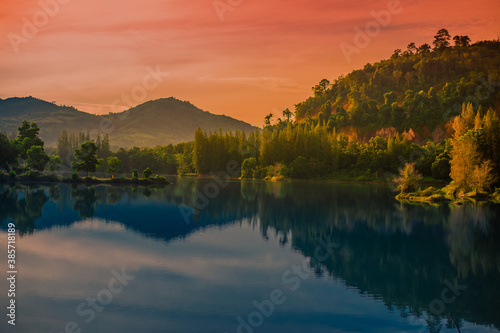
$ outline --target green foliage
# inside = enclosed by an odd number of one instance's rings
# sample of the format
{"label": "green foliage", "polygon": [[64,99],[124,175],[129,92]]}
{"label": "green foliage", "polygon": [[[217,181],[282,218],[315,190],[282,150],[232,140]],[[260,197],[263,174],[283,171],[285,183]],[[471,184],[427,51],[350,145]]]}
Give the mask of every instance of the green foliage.
{"label": "green foliage", "polygon": [[10,140],[9,140],[5,134],[0,132],[0,168],[7,170],[10,170],[12,167],[17,165],[18,155],[19,155],[19,151],[14,143]]}
{"label": "green foliage", "polygon": [[241,171],[241,178],[244,179],[250,179],[254,178],[254,171],[258,164],[256,158],[252,157],[244,160],[242,164]]}
{"label": "green foliage", "polygon": [[[409,51],[397,52],[389,59],[372,64],[368,64],[362,69],[355,70],[349,74],[338,78],[328,85],[323,81],[312,89],[315,95],[300,103],[296,104],[295,117],[297,121],[313,121],[317,124],[326,123],[330,132],[352,126],[360,133],[394,126],[400,132],[410,129],[420,131],[426,127],[432,131],[437,126],[459,114],[461,105],[468,100],[474,100],[474,112],[481,108],[487,110],[500,95],[490,82],[500,82],[500,75],[497,69],[500,61],[500,41],[479,42],[471,45],[468,36],[457,36],[460,41],[455,47],[449,47],[450,35],[446,29],[441,29],[435,36],[433,52],[427,43],[418,47],[412,42],[409,46]],[[327,116],[327,105],[331,105],[331,116]],[[342,114],[339,110],[344,110],[346,114]]]}
{"label": "green foliage", "polygon": [[28,149],[27,153],[27,157],[26,164],[27,162],[27,167],[31,170],[43,171],[48,162],[49,162],[50,158],[45,152],[42,146],[32,146]]}
{"label": "green foliage", "polygon": [[122,166],[122,162],[115,156],[110,156],[112,157],[108,157],[107,162],[108,167],[107,168],[107,172],[111,175],[117,172]]}
{"label": "green foliage", "polygon": [[[68,142],[73,134],[79,139],[79,133],[84,129],[100,129],[105,133],[109,133],[109,138],[113,146],[122,147],[129,149],[135,146],[144,147],[153,147],[171,142],[175,143],[192,141],[195,130],[200,126],[206,131],[217,131],[221,128],[224,133],[231,131],[244,131],[248,133],[256,129],[253,125],[222,115],[217,115],[201,110],[190,103],[173,98],[164,98],[146,102],[123,112],[104,115],[94,115],[79,111],[72,107],[58,105],[30,97],[24,98],[11,98],[0,100],[0,130],[9,133],[28,115],[38,120],[38,124],[42,127],[45,147],[58,147],[61,132],[66,129]],[[71,164],[73,150],[79,147],[84,140],[68,150],[56,152],[65,163]],[[104,147],[100,147],[97,154],[99,158],[107,159],[112,154],[106,155]],[[101,133],[101,144],[105,145],[105,135]],[[98,144],[97,138],[93,136],[94,141]]]}
{"label": "green foliage", "polygon": [[22,157],[25,161],[28,157],[28,150],[33,146],[39,146],[43,148],[44,143],[39,137],[39,128],[37,124],[33,122],[29,123],[27,120],[23,120],[22,125],[18,129],[18,135],[15,140],[15,144],[19,147],[21,159]]}
{"label": "green foliage", "polygon": [[132,177],[134,178],[138,178],[139,176],[139,174],[138,169],[133,169],[132,172]]}
{"label": "green foliage", "polygon": [[75,171],[74,171],[71,176],[72,181],[73,180],[75,180],[79,179],[78,173]]}
{"label": "green foliage", "polygon": [[299,156],[290,164],[289,169],[289,174],[291,178],[301,178],[299,179],[309,178],[310,168],[309,164],[306,158],[302,156]]}
{"label": "green foliage", "polygon": [[450,171],[450,161],[449,156],[444,155],[446,154],[441,154],[436,158],[435,162],[433,162],[431,167],[432,177],[436,179],[449,179]]}
{"label": "green foliage", "polygon": [[143,171],[144,178],[145,177],[147,179],[149,179],[152,173],[152,172],[149,167],[147,168]]}
{"label": "green foliage", "polygon": [[54,173],[55,172],[60,171],[62,162],[62,160],[59,156],[55,156],[51,158],[50,159],[48,163],[48,169],[49,171]]}
{"label": "green foliage", "polygon": [[80,148],[76,149],[74,153],[76,160],[72,162],[72,169],[75,171],[83,171],[87,172],[87,176],[90,177],[92,173],[96,171],[99,166],[103,164],[103,160],[97,158],[97,146],[94,142],[90,141],[86,141],[81,144]]}

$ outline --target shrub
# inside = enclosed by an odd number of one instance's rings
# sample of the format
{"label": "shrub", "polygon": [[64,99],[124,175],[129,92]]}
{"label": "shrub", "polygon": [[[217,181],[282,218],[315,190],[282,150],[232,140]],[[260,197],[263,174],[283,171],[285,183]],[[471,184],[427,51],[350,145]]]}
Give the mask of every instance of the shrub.
{"label": "shrub", "polygon": [[290,171],[290,175],[292,178],[296,178],[303,179],[308,178],[309,164],[306,158],[302,156],[298,156],[290,165],[289,169]]}
{"label": "shrub", "polygon": [[138,178],[139,176],[138,170],[137,169],[133,169],[132,172],[132,177],[134,178]]}
{"label": "shrub", "polygon": [[263,179],[266,177],[268,169],[259,165],[257,165],[254,170],[253,173],[253,178],[256,179]]}
{"label": "shrub", "polygon": [[425,190],[421,191],[420,195],[423,196],[430,196],[434,194],[436,190],[434,187],[431,187],[427,188]]}
{"label": "shrub", "polygon": [[254,178],[254,170],[257,166],[257,160],[253,157],[251,157],[244,160],[241,167],[241,177],[242,179],[249,178]]}
{"label": "shrub", "polygon": [[417,187],[419,182],[422,178],[422,175],[417,172],[415,168],[415,163],[407,163],[403,168],[399,169],[399,175],[393,180],[397,184],[397,188],[401,190],[401,193],[409,193],[415,191]]}
{"label": "shrub", "polygon": [[73,172],[71,176],[71,179],[75,180],[79,179],[78,173],[77,172]]}
{"label": "shrub", "polygon": [[152,172],[149,167],[147,168],[143,171],[144,178],[145,177],[147,179],[149,179],[152,173]]}

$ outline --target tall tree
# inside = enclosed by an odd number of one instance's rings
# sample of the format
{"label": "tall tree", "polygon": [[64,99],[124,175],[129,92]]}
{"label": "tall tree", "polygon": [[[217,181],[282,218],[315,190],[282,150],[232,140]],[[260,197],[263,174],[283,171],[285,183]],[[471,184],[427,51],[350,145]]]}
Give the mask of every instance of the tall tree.
{"label": "tall tree", "polygon": [[4,133],[0,132],[0,168],[10,170],[13,166],[17,165],[18,155],[19,155],[19,151],[12,141],[8,139],[8,138]]}
{"label": "tall tree", "polygon": [[418,53],[418,50],[414,42],[412,42],[408,44],[407,49],[409,53],[414,54]]}
{"label": "tall tree", "polygon": [[108,157],[107,162],[108,168],[107,166],[107,171],[111,176],[119,170],[122,166],[122,162],[115,156],[110,156],[112,157]]}
{"label": "tall tree", "polygon": [[98,166],[103,164],[103,160],[97,158],[97,147],[95,143],[91,141],[86,141],[81,144],[80,148],[75,149],[75,153],[76,161],[73,161],[71,166],[74,171],[86,171],[89,178],[92,173],[96,171]]}
{"label": "tall tree", "polygon": [[434,37],[434,39],[433,44],[435,49],[442,49],[447,47],[451,44],[449,42],[451,38],[451,37],[448,31],[449,30],[442,28],[444,29],[440,29]]}
{"label": "tall tree", "polygon": [[431,46],[429,44],[425,43],[421,45],[418,48],[418,53],[422,54],[429,53],[431,49]]}
{"label": "tall tree", "polygon": [[26,162],[29,169],[33,170],[42,171],[44,170],[47,163],[49,162],[50,158],[45,152],[42,146],[32,146],[28,149],[27,154],[27,158]]}
{"label": "tall tree", "polygon": [[57,155],[61,157],[65,162],[69,163],[70,158],[69,157],[73,150],[70,145],[70,144],[67,131],[64,128],[60,134],[59,134],[57,142]]}
{"label": "tall tree", "polygon": [[266,116],[265,117],[265,121],[264,119],[265,126],[270,126],[271,124],[271,120],[273,116],[273,114],[271,113]]}
{"label": "tall tree", "polygon": [[15,141],[21,152],[21,157],[26,160],[27,158],[27,153],[29,149],[33,146],[37,146],[44,147],[44,142],[40,139],[39,134],[39,128],[37,124],[33,122],[29,123],[27,120],[23,120],[22,125],[18,129],[18,136]]}
{"label": "tall tree", "polygon": [[288,124],[289,121],[290,123],[290,118],[291,118],[293,114],[287,107],[284,111],[283,109],[283,117],[286,118]]}
{"label": "tall tree", "polygon": [[465,35],[466,36],[462,36],[456,35],[458,36],[454,36],[453,38],[456,47],[465,47],[469,46],[470,42],[471,41],[469,37]]}

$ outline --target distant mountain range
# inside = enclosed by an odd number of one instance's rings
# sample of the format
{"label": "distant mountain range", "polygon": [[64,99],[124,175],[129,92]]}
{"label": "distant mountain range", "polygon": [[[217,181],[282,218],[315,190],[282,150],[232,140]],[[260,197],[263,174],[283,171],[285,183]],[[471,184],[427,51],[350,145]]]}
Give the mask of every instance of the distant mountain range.
{"label": "distant mountain range", "polygon": [[111,145],[115,147],[151,147],[194,140],[194,133],[198,127],[206,131],[244,131],[248,133],[258,128],[245,122],[223,115],[216,115],[200,109],[188,102],[179,100],[172,97],[159,99],[146,102],[123,112],[106,115],[94,115],[80,111],[70,106],[62,106],[32,97],[15,98],[0,99],[0,131],[10,134],[19,127],[23,120],[37,123],[40,128],[40,136],[45,141],[45,145],[55,147],[59,133],[65,128],[69,133],[87,132],[96,135],[98,131],[102,134],[109,134]]}

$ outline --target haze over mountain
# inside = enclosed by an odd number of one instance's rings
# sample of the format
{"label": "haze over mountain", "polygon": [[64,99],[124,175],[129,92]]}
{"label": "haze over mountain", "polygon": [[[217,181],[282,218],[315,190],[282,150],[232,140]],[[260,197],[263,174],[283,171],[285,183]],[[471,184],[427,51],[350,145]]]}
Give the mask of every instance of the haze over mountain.
{"label": "haze over mountain", "polygon": [[123,112],[100,116],[90,114],[82,112],[71,106],[62,106],[29,96],[22,98],[16,97],[0,100],[0,130],[10,134],[26,119],[31,122],[36,122],[40,128],[40,136],[45,142],[46,146],[55,146],[60,132],[65,129],[70,133],[74,132],[87,131],[94,135],[98,133],[109,135],[112,146],[117,147],[150,147],[193,140],[195,131],[199,127],[206,131],[244,131],[248,133],[257,128],[242,121],[223,115],[216,115],[200,109],[188,102],[179,100],[172,97],[159,99],[146,102]]}

